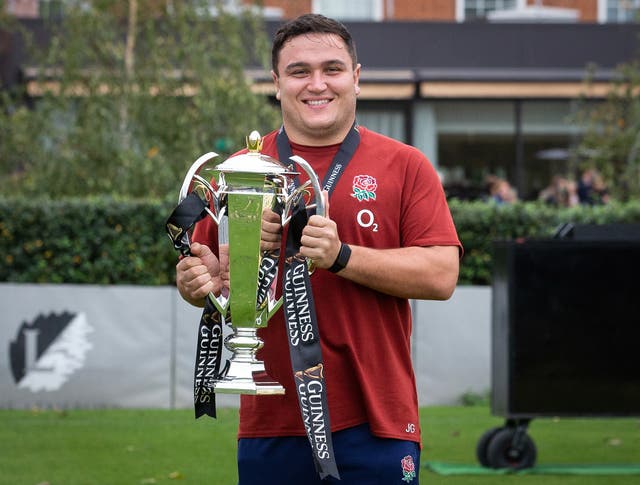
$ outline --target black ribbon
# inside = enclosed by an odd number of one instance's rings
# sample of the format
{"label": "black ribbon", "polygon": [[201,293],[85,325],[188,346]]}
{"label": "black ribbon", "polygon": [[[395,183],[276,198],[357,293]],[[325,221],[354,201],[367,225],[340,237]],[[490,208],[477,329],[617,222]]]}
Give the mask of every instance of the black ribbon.
{"label": "black ribbon", "polygon": [[[199,325],[194,376],[194,406],[196,419],[205,414],[216,419],[216,408],[214,388],[214,382],[224,376],[228,367],[228,362],[224,370],[220,373],[223,339],[222,317],[209,298],[205,298],[205,304]],[[206,209],[207,205],[197,194],[192,192],[180,202],[169,217],[165,226],[166,230],[176,249],[184,256],[190,256],[189,230],[199,221],[207,215]]]}
{"label": "black ribbon", "polygon": [[299,255],[300,243],[299,234],[306,223],[307,218],[306,207],[300,202],[291,218],[287,239],[283,286],[283,308],[289,341],[290,356],[299,405],[306,432],[313,452],[315,467],[321,479],[329,475],[339,479],[339,475],[333,449],[324,375],[324,369],[315,306],[306,259]]}
{"label": "black ribbon", "polygon": [[[333,448],[324,370],[317,319],[307,262],[299,253],[302,231],[307,223],[308,215],[302,200],[298,200],[295,205],[288,228],[285,255],[285,265],[283,279],[283,309],[288,332],[290,356],[299,405],[306,433],[312,449],[316,469],[321,479],[330,476],[340,479]],[[337,152],[323,181],[323,187],[330,195],[359,144],[360,138],[355,123]],[[278,133],[276,141],[279,159],[284,162],[292,157],[292,150],[283,126]],[[295,183],[299,185],[297,177]]]}
{"label": "black ribbon", "polygon": [[226,374],[227,364],[224,371],[220,374],[223,340],[223,331],[221,314],[215,307],[209,298],[205,298],[205,305],[199,325],[194,376],[194,396],[195,418],[207,415],[216,419],[216,405],[214,387],[215,381],[220,379]]}
{"label": "black ribbon", "polygon": [[207,206],[205,202],[196,193],[192,192],[185,197],[172,212],[164,226],[175,248],[184,256],[190,255],[190,244],[188,232],[196,223],[204,218],[207,214],[206,210]]}
{"label": "black ribbon", "polygon": [[277,276],[280,250],[273,250],[272,251],[264,252],[260,263],[258,279],[257,298],[257,308],[262,308],[269,303],[269,292],[272,291],[273,283]]}
{"label": "black ribbon", "polygon": [[[357,126],[355,122],[341,144],[328,169],[323,180],[323,190],[327,190],[330,196],[335,186],[343,173],[358,147],[360,142],[360,136]],[[283,126],[279,130],[276,141],[279,160],[283,163],[293,155],[288,137]],[[296,176],[296,185],[299,185],[299,181]]]}

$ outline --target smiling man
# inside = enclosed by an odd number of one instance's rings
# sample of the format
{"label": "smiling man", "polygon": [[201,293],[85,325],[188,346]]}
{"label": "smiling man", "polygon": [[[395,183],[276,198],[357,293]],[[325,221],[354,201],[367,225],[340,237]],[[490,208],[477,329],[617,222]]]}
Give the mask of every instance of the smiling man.
{"label": "smiling man", "polygon": [[[272,51],[272,75],[282,112],[283,126],[264,138],[262,152],[285,162],[294,153],[309,162],[321,180],[327,203],[326,216],[311,215],[298,241],[300,254],[312,260],[316,268],[310,279],[316,315],[280,311],[259,334],[266,343],[258,357],[265,362],[266,372],[287,390],[283,396],[241,396],[238,453],[239,485],[343,483],[357,485],[417,484],[421,443],[417,396],[410,349],[412,325],[409,298],[447,300],[455,289],[462,250],[439,179],[428,159],[416,149],[376,133],[356,124],[356,103],[361,69],[351,35],[341,23],[319,15],[307,14],[284,24],[275,36]],[[177,263],[177,286],[183,298],[195,304],[222,285],[219,265],[215,255],[216,227],[204,221],[196,227],[191,255]],[[323,362],[293,375],[288,346],[294,322],[298,341],[317,328],[319,338],[309,338],[309,345],[319,345]],[[279,217],[266,214],[263,223],[263,240],[279,248],[282,244]]]}
{"label": "smiling man", "polygon": [[276,88],[276,98],[281,102],[283,121],[290,139],[307,146],[325,146],[342,142],[355,120],[356,97],[359,91],[359,83],[360,66],[356,61],[354,47],[349,48],[338,34],[324,33],[310,33],[287,39],[279,48],[274,61],[272,74]]}

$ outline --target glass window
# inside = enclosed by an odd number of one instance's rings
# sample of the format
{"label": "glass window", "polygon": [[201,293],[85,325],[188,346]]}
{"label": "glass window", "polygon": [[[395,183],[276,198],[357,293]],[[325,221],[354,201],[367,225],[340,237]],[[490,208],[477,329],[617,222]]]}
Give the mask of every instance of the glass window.
{"label": "glass window", "polygon": [[607,22],[617,23],[618,22],[634,22],[639,20],[640,10],[640,0],[606,0],[606,18]]}
{"label": "glass window", "polygon": [[579,139],[579,129],[569,124],[568,117],[576,109],[571,101],[522,101],[520,113],[520,132],[518,133],[518,117],[515,103],[511,101],[443,101],[434,103],[438,167],[448,196],[466,199],[486,198],[488,194],[487,182],[494,176],[507,180],[514,188],[517,184],[517,162],[519,158],[523,169],[523,177],[518,197],[523,200],[534,200],[556,175],[575,177],[569,158],[569,151]]}
{"label": "glass window", "polygon": [[496,10],[515,9],[518,5],[518,0],[464,0],[464,14],[465,20],[484,19],[487,13]]}
{"label": "glass window", "polygon": [[343,0],[313,0],[312,5],[313,12],[333,18],[344,20],[383,20],[383,0],[349,0],[348,2]]}
{"label": "glass window", "polygon": [[58,18],[62,17],[63,13],[63,0],[39,0],[38,4],[40,17],[46,19]]}
{"label": "glass window", "polygon": [[383,109],[370,109],[359,106],[357,113],[357,123],[367,128],[382,134],[400,141],[406,142],[404,115],[404,111]]}
{"label": "glass window", "polygon": [[447,195],[464,199],[475,199],[485,197],[487,193],[486,184],[491,175],[513,181],[515,177],[514,169],[515,141],[515,121],[513,103],[509,101],[439,101],[433,103],[436,129],[438,170],[441,174]]}

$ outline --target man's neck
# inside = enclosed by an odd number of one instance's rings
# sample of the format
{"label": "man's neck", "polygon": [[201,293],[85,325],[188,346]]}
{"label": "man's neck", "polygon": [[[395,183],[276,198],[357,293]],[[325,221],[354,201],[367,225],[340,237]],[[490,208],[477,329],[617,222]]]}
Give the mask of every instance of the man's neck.
{"label": "man's neck", "polygon": [[319,135],[316,133],[308,135],[304,132],[290,128],[286,121],[283,123],[287,136],[291,142],[305,146],[316,146],[318,147],[338,144],[343,142],[349,132],[355,121],[355,117],[353,122],[344,129],[338,131],[325,133]]}

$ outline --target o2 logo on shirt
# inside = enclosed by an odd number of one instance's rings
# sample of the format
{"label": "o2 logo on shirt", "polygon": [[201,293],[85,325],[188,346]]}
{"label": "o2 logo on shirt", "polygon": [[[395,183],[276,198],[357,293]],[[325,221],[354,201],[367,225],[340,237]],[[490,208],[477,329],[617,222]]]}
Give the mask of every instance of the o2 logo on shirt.
{"label": "o2 logo on shirt", "polygon": [[362,209],[357,214],[356,218],[358,225],[366,229],[369,228],[374,232],[378,232],[378,225],[375,221],[375,217],[373,212],[368,209]]}
{"label": "o2 logo on shirt", "polygon": [[[352,184],[353,191],[350,195],[355,198],[360,202],[376,201],[376,193],[378,186],[375,177],[365,174],[361,174],[354,177]],[[368,209],[363,209],[358,212],[356,218],[357,222],[360,227],[371,230],[374,232],[378,232],[378,225],[375,221],[374,213]]]}

